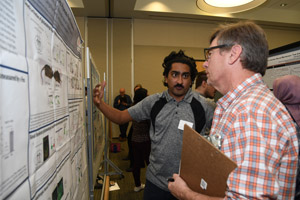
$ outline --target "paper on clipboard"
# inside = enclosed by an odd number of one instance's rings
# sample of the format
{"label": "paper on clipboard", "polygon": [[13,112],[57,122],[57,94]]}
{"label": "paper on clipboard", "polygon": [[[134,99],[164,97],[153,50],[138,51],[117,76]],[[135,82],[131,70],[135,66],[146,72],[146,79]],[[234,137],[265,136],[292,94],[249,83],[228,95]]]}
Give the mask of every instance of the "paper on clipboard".
{"label": "paper on clipboard", "polygon": [[219,197],[225,197],[226,183],[228,176],[237,166],[237,164],[229,158],[197,132],[185,124],[184,128],[182,150],[181,158],[180,175],[186,182],[189,187],[193,190],[202,194],[210,196]]}

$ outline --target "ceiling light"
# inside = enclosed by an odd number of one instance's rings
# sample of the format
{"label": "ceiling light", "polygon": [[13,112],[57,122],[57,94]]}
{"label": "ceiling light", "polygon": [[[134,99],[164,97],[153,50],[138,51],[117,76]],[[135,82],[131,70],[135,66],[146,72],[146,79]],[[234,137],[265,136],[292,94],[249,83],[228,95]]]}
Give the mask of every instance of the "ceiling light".
{"label": "ceiling light", "polygon": [[207,4],[215,7],[232,7],[239,6],[249,3],[254,0],[238,0],[240,1],[234,0],[204,0]]}
{"label": "ceiling light", "polygon": [[219,0],[197,0],[197,4],[198,8],[206,12],[211,13],[217,14],[224,13],[234,13],[246,11],[254,8],[264,3],[266,0]]}
{"label": "ceiling light", "polygon": [[283,7],[287,6],[287,3],[281,3],[280,6]]}
{"label": "ceiling light", "polygon": [[69,6],[69,7],[74,8],[84,8],[84,4],[83,4],[82,0],[67,0],[67,2]]}

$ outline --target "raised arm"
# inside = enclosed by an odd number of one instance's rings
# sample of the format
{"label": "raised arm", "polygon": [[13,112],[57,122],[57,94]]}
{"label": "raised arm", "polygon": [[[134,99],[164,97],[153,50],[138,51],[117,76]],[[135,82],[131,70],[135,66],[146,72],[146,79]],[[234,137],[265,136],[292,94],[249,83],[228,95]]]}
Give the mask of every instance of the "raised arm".
{"label": "raised arm", "polygon": [[93,101],[97,108],[110,120],[115,123],[119,124],[123,124],[127,122],[132,120],[132,119],[127,109],[122,111],[119,110],[112,107],[105,103],[102,99],[104,95],[104,89],[106,85],[106,82],[104,81],[100,84],[96,85],[94,89],[93,90]]}

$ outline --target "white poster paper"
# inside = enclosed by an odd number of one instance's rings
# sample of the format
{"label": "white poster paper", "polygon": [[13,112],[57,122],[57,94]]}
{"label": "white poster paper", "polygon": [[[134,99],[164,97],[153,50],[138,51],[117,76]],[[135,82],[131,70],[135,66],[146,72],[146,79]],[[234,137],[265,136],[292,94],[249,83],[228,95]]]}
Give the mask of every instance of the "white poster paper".
{"label": "white poster paper", "polygon": [[28,98],[28,74],[25,56],[25,42],[23,18],[23,4],[18,1],[13,1],[1,0],[0,5],[0,89],[1,93],[0,98],[0,165],[1,170],[0,174],[0,199],[4,198],[14,190],[19,185],[24,182],[28,175],[27,154],[28,156],[28,123],[29,117]]}

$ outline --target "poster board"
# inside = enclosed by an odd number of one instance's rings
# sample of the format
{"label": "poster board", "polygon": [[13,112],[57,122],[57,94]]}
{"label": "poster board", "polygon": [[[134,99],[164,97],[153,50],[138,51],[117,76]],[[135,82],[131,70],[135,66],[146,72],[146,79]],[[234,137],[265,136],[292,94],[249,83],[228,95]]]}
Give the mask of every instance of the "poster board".
{"label": "poster board", "polygon": [[270,50],[269,53],[267,68],[266,72],[263,78],[264,81],[271,90],[273,90],[273,83],[276,78],[286,75],[295,75],[300,76],[300,41],[293,43],[277,48]]}
{"label": "poster board", "polygon": [[75,19],[66,1],[62,0],[13,0],[11,1],[0,1],[0,7],[3,8],[0,17],[1,21],[0,70],[1,103],[0,122],[1,153],[0,166],[0,199],[85,199],[83,190],[87,187],[87,165],[86,142],[84,127],[84,107],[83,74],[81,50],[82,40]]}
{"label": "poster board", "polygon": [[88,148],[89,156],[89,164],[90,169],[89,173],[90,181],[89,183],[90,187],[90,193],[93,193],[94,187],[98,173],[98,170],[102,160],[103,162],[103,156],[105,144],[105,128],[104,117],[102,113],[93,103],[92,93],[95,86],[101,82],[100,74],[97,69],[91,53],[89,48],[87,46],[86,51],[86,55],[87,87],[87,102],[88,134],[89,150]]}

